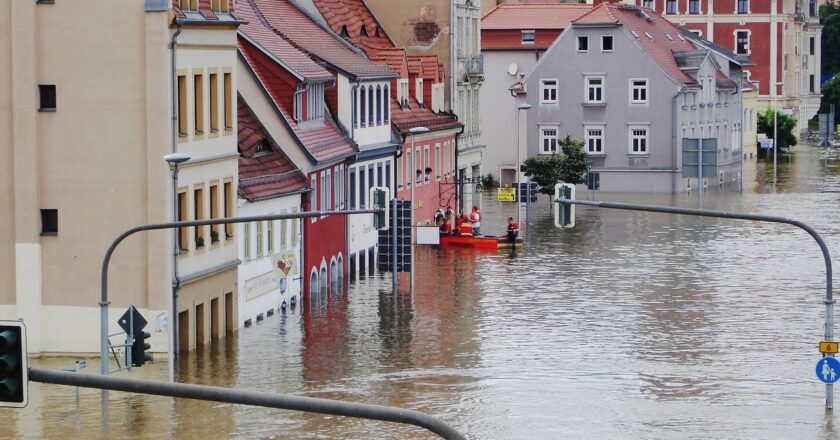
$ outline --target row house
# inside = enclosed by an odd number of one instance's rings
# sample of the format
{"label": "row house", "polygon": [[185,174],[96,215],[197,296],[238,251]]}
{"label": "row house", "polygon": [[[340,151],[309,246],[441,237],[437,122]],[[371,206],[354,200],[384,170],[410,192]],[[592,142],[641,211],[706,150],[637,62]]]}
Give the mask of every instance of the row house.
{"label": "row house", "polygon": [[[31,353],[94,352],[99,350],[100,272],[103,255],[113,240],[124,231],[138,225],[173,221],[175,202],[181,206],[182,219],[207,218],[232,214],[238,182],[235,121],[236,64],[235,37],[239,23],[229,1],[199,2],[164,0],[126,3],[115,9],[108,0],[90,0],[83,2],[12,1],[0,3],[0,66],[0,160],[7,168],[0,176],[0,223],[7,226],[0,231],[0,319],[24,319],[28,330],[28,346]],[[115,332],[117,320],[132,303],[148,319],[153,351],[167,352],[169,328],[178,330],[178,347],[184,351],[235,330],[236,301],[236,237],[206,226],[168,233],[160,231],[135,234],[120,244],[112,258],[109,273],[108,321]],[[173,152],[187,153],[193,158],[181,167],[174,201],[171,170],[162,157]],[[177,323],[167,323],[170,301],[177,301]],[[66,23],[74,23],[74,29],[87,29],[91,32],[66,32]],[[175,299],[173,287],[176,275],[180,285]],[[179,266],[178,274],[173,273],[175,257]]]}
{"label": "row house", "polygon": [[[481,51],[480,22],[482,1],[478,0],[401,0],[396,8],[392,0],[312,0],[335,31],[345,25],[348,29],[366,30],[368,38],[377,32],[386,39],[389,47],[403,47],[410,58],[433,54],[442,67],[441,77],[442,99],[441,108],[455,113],[463,126],[463,132],[458,139],[457,175],[462,183],[475,182],[484,174],[483,165],[484,146],[481,134],[483,125],[480,118],[480,91],[483,87],[485,70]],[[472,184],[457,185],[461,191],[458,196],[460,206],[470,207],[480,203],[480,194],[475,191]],[[360,47],[365,36],[350,32],[350,41]]]}
{"label": "row house", "polygon": [[[263,2],[255,0],[238,1],[238,11],[248,23],[239,32],[238,43],[240,59],[240,95],[256,116],[272,139],[305,175],[308,183],[307,190],[301,200],[300,211],[324,211],[345,209],[347,197],[346,170],[358,151],[342,129],[326,104],[327,90],[337,86],[333,73],[317,63],[282,37],[272,20],[283,21],[283,2]],[[338,290],[344,282],[347,246],[347,223],[345,215],[311,217],[301,221],[302,251],[300,271],[301,283],[305,297],[314,302],[320,301],[329,289]],[[269,236],[263,229],[260,233],[263,240]],[[286,25],[302,26],[302,22],[291,22]]]}
{"label": "row house", "polygon": [[[710,43],[702,44],[696,35],[685,36],[680,28],[660,16],[633,5],[603,3],[571,22],[534,67],[513,90],[532,107],[523,112],[527,116],[526,131],[528,156],[559,154],[558,140],[567,134],[583,140],[593,171],[600,173],[601,189],[607,191],[653,192],[675,192],[696,188],[700,185],[737,182],[741,177],[741,160],[742,70],[749,62]],[[686,138],[713,138],[717,140],[718,176],[698,182],[697,177],[682,178],[682,141]]]}
{"label": "row house", "polygon": [[[331,1],[316,0],[307,11],[316,22],[324,22],[329,29],[362,53],[371,61],[396,73],[388,85],[388,108],[382,107],[388,116],[390,133],[399,143],[391,188],[398,199],[409,200],[412,184],[415,188],[414,195],[415,220],[420,224],[433,222],[436,211],[450,206],[455,208],[455,201],[456,137],[462,126],[453,116],[445,111],[445,81],[443,68],[436,55],[408,56],[404,48],[396,46],[362,0]],[[410,130],[416,127],[429,128],[428,132],[421,134],[411,134]]]}
{"label": "row house", "polygon": [[822,27],[819,22],[818,0],[632,0],[628,2],[653,10],[673,22],[683,26],[700,36],[740,55],[747,56],[755,64],[744,71],[747,78],[758,83],[758,104],[761,109],[778,105],[783,111],[796,117],[802,130],[807,129],[807,121],[816,115],[820,104],[821,40]]}
{"label": "row house", "polygon": [[512,97],[509,89],[529,72],[563,30],[576,18],[591,10],[592,5],[572,3],[540,3],[536,4],[514,3],[504,3],[489,11],[481,20],[481,50],[485,66],[485,83],[481,90],[481,119],[484,123],[481,133],[481,143],[486,145],[482,163],[484,173],[492,174],[501,185],[509,185],[516,181],[517,154],[522,158],[520,148],[521,143],[517,136],[523,134],[522,128],[514,125],[510,121],[521,121],[517,114],[516,102]]}

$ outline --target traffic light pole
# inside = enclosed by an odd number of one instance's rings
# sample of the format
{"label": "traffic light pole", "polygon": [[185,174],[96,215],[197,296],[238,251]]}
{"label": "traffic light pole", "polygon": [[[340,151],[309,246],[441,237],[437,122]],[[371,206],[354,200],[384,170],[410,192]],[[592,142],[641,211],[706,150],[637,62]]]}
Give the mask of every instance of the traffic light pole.
{"label": "traffic light pole", "polygon": [[123,378],[99,375],[82,374],[57,370],[34,368],[29,368],[29,379],[38,382],[145,394],[247,405],[377,420],[417,426],[432,432],[445,439],[458,440],[466,440],[464,436],[448,425],[431,416],[417,411],[385,406],[308,397],[287,395],[209,386]]}
{"label": "traffic light pole", "polygon": [[[824,259],[826,278],[825,297],[824,301],[825,307],[825,330],[824,337],[826,342],[834,341],[834,331],[833,327],[834,315],[834,303],[832,291],[832,266],[830,254],[823,238],[812,228],[803,222],[785,217],[698,209],[622,203],[597,201],[589,201],[555,198],[554,202],[563,205],[580,205],[601,208],[697,216],[730,219],[789,224],[803,229],[816,241],[820,248]],[[828,411],[833,410],[833,384],[826,384],[825,392],[826,400],[825,406]],[[834,353],[827,356],[834,357]]]}

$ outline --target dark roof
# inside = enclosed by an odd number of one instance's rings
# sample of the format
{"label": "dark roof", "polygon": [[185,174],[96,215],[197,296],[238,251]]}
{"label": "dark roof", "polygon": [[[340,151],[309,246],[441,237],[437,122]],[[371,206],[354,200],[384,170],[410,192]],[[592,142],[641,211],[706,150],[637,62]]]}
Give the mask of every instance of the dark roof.
{"label": "dark roof", "polygon": [[284,69],[260,50],[243,38],[238,38],[239,52],[247,65],[259,80],[271,99],[277,107],[288,126],[314,161],[320,163],[345,158],[356,153],[356,149],[353,144],[340,130],[326,108],[323,123],[314,123],[310,125],[299,125],[292,116],[293,112],[293,95],[296,87],[299,83],[290,77],[290,73]]}
{"label": "dark roof", "polygon": [[[243,98],[239,95],[238,102],[238,147],[241,155],[239,159],[239,180],[238,191],[241,196],[250,201],[280,196],[300,191],[306,188],[307,180],[305,176],[284,153],[268,133]],[[259,146],[266,146],[269,151],[258,152]]]}
{"label": "dark roof", "polygon": [[714,51],[720,54],[735,63],[743,67],[751,66],[755,65],[746,57],[735,53],[715,43],[701,37],[697,34],[683,27],[679,27],[683,36],[702,46]]}
{"label": "dark roof", "polygon": [[679,68],[683,70],[697,70],[708,55],[708,50],[696,49],[694,50],[674,51],[673,56]]}

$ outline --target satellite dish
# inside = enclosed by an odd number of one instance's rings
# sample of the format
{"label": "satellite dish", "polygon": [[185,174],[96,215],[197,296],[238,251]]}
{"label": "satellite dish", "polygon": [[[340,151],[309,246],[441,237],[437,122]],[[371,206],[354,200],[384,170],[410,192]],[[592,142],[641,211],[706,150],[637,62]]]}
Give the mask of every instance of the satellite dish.
{"label": "satellite dish", "polygon": [[508,67],[508,71],[509,75],[514,75],[517,73],[518,69],[518,67],[516,63],[510,63]]}

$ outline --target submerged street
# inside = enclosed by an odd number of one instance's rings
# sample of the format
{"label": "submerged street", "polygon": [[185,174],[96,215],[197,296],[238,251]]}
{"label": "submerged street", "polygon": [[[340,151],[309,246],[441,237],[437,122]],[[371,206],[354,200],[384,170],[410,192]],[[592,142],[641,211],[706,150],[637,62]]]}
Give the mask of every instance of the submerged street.
{"label": "submerged street", "polygon": [[[823,333],[825,274],[819,247],[804,231],[785,225],[606,210],[578,207],[575,229],[556,230],[547,195],[532,210],[526,248],[501,252],[422,248],[417,251],[416,291],[392,293],[390,273],[376,274],[289,311],[277,313],[229,338],[179,358],[177,381],[396,406],[418,410],[441,419],[472,439],[726,438],[836,438],[840,429],[824,410],[824,387],[813,374]],[[30,383],[30,405],[21,411],[0,410],[0,438],[166,438],[434,438],[430,433],[409,426],[268,409],[111,392],[108,422],[104,428],[98,391],[50,385]],[[840,151],[804,146],[779,159],[778,182],[774,187],[772,164],[744,162],[744,191],[711,189],[703,198],[702,208],[784,216],[804,221],[824,236],[836,264],[840,261]],[[596,194],[596,199],[697,208],[701,206],[697,193],[676,195]],[[495,202],[495,192],[483,195],[483,232],[500,234],[513,206]],[[166,379],[166,362],[160,360],[132,372],[130,377]],[[33,360],[34,367],[70,368],[74,358]],[[85,373],[96,374],[99,364],[91,359]]]}

